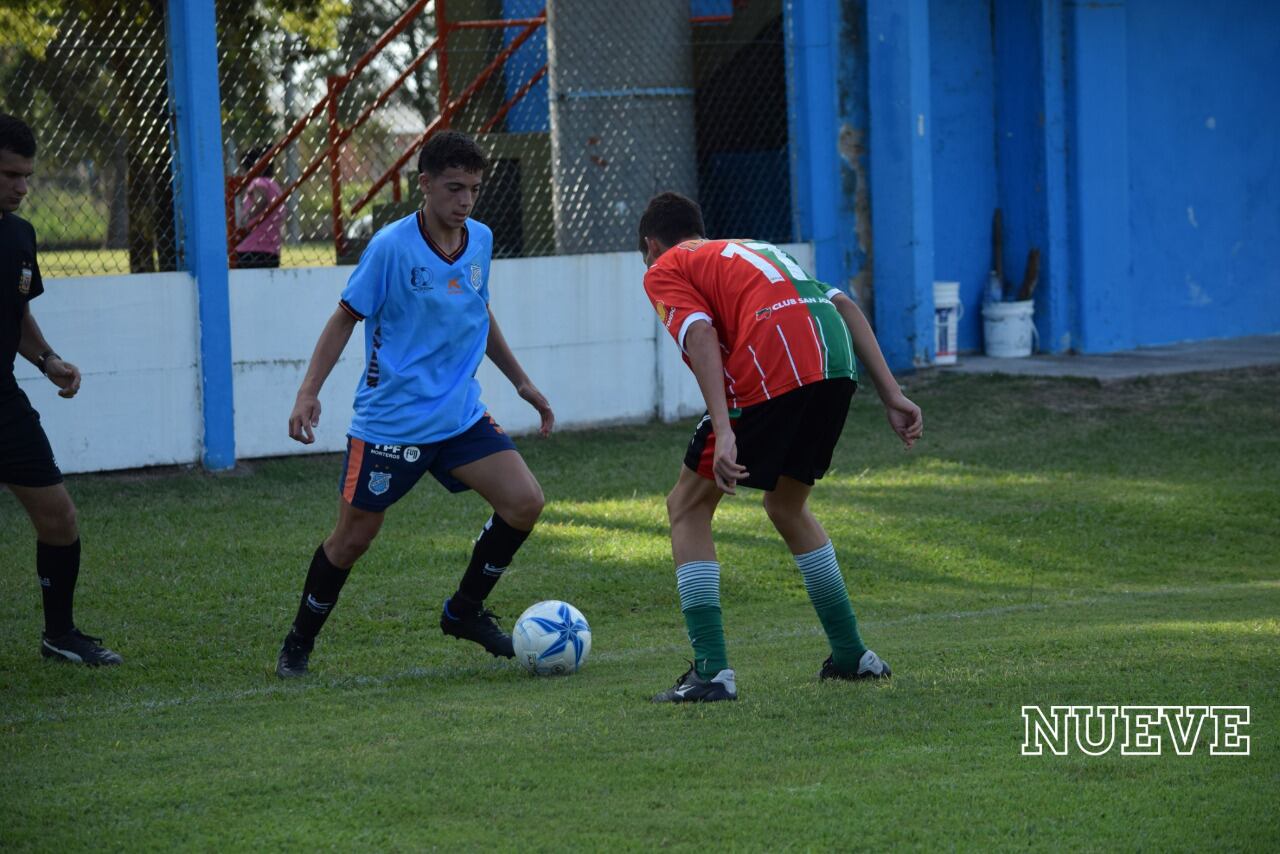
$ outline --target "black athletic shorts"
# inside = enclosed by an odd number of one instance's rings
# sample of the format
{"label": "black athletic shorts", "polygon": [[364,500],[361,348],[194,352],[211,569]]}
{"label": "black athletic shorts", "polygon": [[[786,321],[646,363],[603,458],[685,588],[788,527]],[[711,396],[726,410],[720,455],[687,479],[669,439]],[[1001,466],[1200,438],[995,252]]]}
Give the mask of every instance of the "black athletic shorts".
{"label": "black athletic shorts", "polygon": [[0,483],[29,487],[51,486],[63,482],[63,476],[57,465],[49,442],[40,422],[39,416],[21,390],[0,394]]}
{"label": "black athletic shorts", "polygon": [[[730,413],[737,446],[737,461],[748,470],[749,476],[738,484],[771,492],[775,488],[779,477],[784,475],[808,485],[822,477],[830,466],[833,453],[842,431],[857,383],[849,379],[832,379],[800,387],[770,400]],[[713,467],[715,444],[710,416],[706,415],[698,424],[683,463],[702,477],[714,479]]]}

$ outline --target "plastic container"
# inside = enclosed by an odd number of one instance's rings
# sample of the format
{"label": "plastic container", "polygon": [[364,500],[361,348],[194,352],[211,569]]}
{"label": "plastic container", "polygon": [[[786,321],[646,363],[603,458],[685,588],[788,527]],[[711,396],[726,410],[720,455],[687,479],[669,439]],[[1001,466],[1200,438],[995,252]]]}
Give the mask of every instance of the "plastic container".
{"label": "plastic container", "polygon": [[987,356],[998,358],[1019,358],[1028,356],[1032,353],[1035,330],[1033,320],[1035,300],[989,303],[983,306],[983,321],[985,352]]}
{"label": "plastic container", "polygon": [[958,282],[940,282],[934,282],[935,324],[935,363],[939,365],[955,364],[957,360],[958,321],[963,314],[959,293],[960,287]]}

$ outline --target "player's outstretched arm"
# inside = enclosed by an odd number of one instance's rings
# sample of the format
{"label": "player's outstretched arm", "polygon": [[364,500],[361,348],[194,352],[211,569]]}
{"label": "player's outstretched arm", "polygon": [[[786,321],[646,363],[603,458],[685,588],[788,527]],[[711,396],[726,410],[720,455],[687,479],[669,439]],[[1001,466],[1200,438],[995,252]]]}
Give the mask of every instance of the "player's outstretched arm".
{"label": "player's outstretched arm", "polygon": [[318,396],[323,385],[347,344],[357,321],[353,315],[339,306],[327,322],[315,346],[306,374],[297,394],[294,407],[289,419],[289,436],[304,444],[312,444],[315,440],[313,429],[319,424],[321,408]]}
{"label": "player's outstretched arm", "polygon": [[549,435],[554,426],[554,413],[548,401],[530,380],[507,343],[494,315],[489,309],[490,323],[489,331],[486,347],[486,354],[496,367],[505,375],[515,388],[520,397],[530,404],[538,411],[541,421],[539,432],[543,437]]}
{"label": "player's outstretched arm", "polygon": [[903,395],[901,390],[889,369],[873,332],[863,313],[854,301],[844,294],[836,294],[832,300],[850,332],[855,352],[871,379],[886,409],[886,415],[893,430],[909,450],[921,436],[923,429],[923,417],[919,407]]}
{"label": "player's outstretched arm", "polygon": [[68,399],[75,396],[81,386],[81,375],[79,369],[73,364],[64,360],[54,352],[44,337],[28,306],[23,318],[20,329],[19,350],[22,356],[42,370],[46,375],[59,389],[58,395]]}
{"label": "player's outstretched arm", "polygon": [[735,494],[737,481],[745,478],[750,473],[736,460],[736,438],[730,421],[724,387],[724,370],[719,341],[713,325],[703,320],[697,320],[685,332],[684,345],[685,351],[704,398],[711,421],[715,443],[713,468],[717,486],[727,494]]}

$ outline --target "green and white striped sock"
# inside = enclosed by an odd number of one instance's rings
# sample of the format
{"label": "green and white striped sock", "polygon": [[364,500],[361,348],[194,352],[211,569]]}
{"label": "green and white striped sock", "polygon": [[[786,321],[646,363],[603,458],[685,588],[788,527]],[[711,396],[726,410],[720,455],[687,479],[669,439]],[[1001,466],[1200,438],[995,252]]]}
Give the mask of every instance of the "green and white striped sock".
{"label": "green and white striped sock", "polygon": [[693,647],[695,669],[700,677],[710,678],[728,666],[719,593],[720,565],[714,561],[693,561],[679,566],[676,571],[677,585],[689,639]]}
{"label": "green and white striped sock", "polygon": [[811,552],[793,556],[803,577],[806,589],[826,633],[832,650],[833,662],[843,670],[856,671],[860,658],[867,648],[860,637],[857,622],[832,544],[829,540],[825,545]]}

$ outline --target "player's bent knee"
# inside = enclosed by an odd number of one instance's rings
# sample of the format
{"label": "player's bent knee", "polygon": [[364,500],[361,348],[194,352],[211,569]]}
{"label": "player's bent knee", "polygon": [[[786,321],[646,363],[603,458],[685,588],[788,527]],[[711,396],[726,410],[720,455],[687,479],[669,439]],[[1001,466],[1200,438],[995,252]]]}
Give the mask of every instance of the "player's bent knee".
{"label": "player's bent knee", "polygon": [[357,525],[335,531],[324,544],[326,555],[334,565],[343,568],[349,568],[368,551],[378,532],[378,526],[361,526]]}
{"label": "player's bent knee", "polygon": [[793,516],[796,508],[790,507],[779,501],[770,493],[766,493],[763,502],[764,509],[770,520],[777,524],[781,520],[785,520]]}
{"label": "player's bent knee", "polygon": [[714,514],[715,504],[714,500],[709,501],[702,497],[677,488],[667,496],[667,508],[669,522],[673,525],[696,519],[709,518]]}
{"label": "player's bent knee", "polygon": [[37,530],[37,536],[41,541],[55,545],[66,545],[74,542],[78,537],[78,515],[74,506],[69,500],[34,516],[33,521]]}
{"label": "player's bent knee", "polygon": [[350,568],[362,556],[367,552],[372,542],[373,536],[361,539],[347,538],[340,540],[332,540],[326,544],[326,554],[332,564],[341,568]]}
{"label": "player's bent knee", "polygon": [[539,485],[534,482],[530,488],[512,500],[499,515],[515,528],[523,530],[531,530],[539,518],[545,506],[545,497]]}

